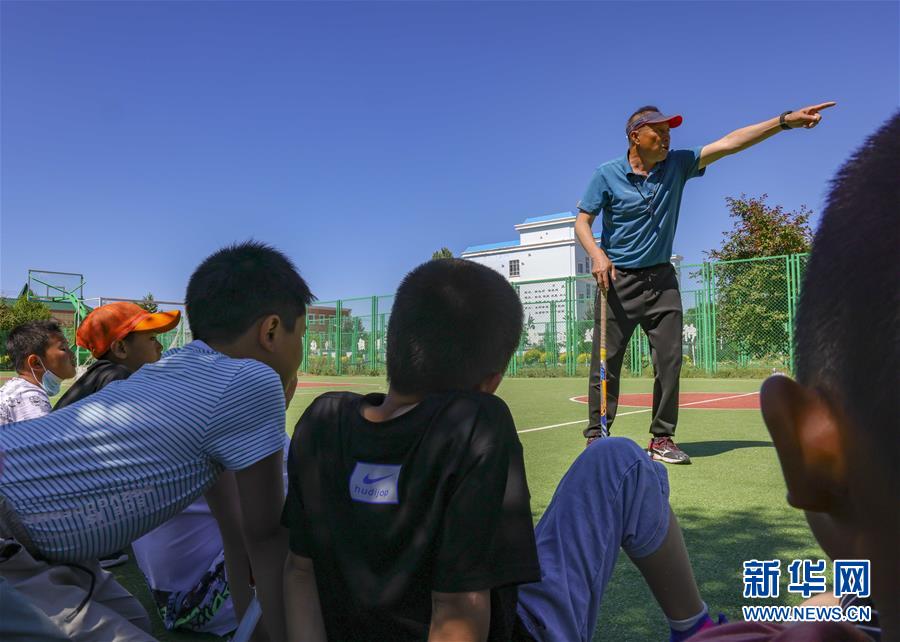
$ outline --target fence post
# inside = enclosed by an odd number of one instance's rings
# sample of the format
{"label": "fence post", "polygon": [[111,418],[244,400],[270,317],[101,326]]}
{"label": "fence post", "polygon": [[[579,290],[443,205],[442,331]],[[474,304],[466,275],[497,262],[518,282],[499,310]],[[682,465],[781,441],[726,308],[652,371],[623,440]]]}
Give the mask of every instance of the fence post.
{"label": "fence post", "polygon": [[301,368],[302,372],[308,373],[308,365],[309,343],[309,324],[307,324],[306,329],[304,333],[303,340],[303,355],[302,359]]}
{"label": "fence post", "polygon": [[630,361],[629,368],[632,376],[636,376],[636,373],[640,374],[641,368],[641,347],[640,335],[638,332],[634,332],[629,340],[630,346]]}
{"label": "fence post", "polygon": [[377,369],[377,361],[376,342],[378,334],[377,331],[377,320],[378,300],[378,296],[372,296],[371,306],[370,327],[368,351],[368,356],[370,372],[373,375]]}
{"label": "fence post", "polygon": [[568,277],[566,281],[566,371],[566,375],[573,375],[577,356],[575,352],[577,304],[577,287],[574,277]]}
{"label": "fence post", "polygon": [[340,300],[337,300],[335,306],[335,335],[334,339],[335,355],[335,370],[337,375],[342,375],[342,358],[343,354],[342,337],[342,305]]}
{"label": "fence post", "polygon": [[558,365],[557,353],[558,349],[557,339],[558,341],[556,322],[556,301],[551,299],[549,307],[549,321],[545,336],[551,340],[551,346],[545,345],[545,358],[549,367],[551,359],[554,365]]}
{"label": "fence post", "polygon": [[709,288],[710,304],[710,316],[712,328],[711,343],[712,372],[716,373],[718,369],[718,356],[717,327],[717,290],[715,264],[710,264],[710,284]]}
{"label": "fence post", "polygon": [[787,255],[786,260],[787,304],[788,318],[788,325],[787,329],[788,339],[788,366],[791,373],[794,373],[795,360],[794,341],[796,316],[800,285],[800,259],[799,255]]}
{"label": "fence post", "polygon": [[[520,336],[512,355],[511,359],[507,367],[507,373],[513,376],[517,374],[518,370],[518,361],[519,353],[523,344],[523,341],[525,334],[524,324],[520,331]],[[520,288],[515,282],[512,286],[521,304]],[[523,319],[524,321],[526,312],[523,305]]]}
{"label": "fence post", "polygon": [[701,266],[701,282],[700,301],[698,307],[700,312],[698,320],[701,326],[699,347],[701,352],[702,369],[709,373],[714,372],[715,362],[714,350],[715,344],[715,333],[712,314],[711,274],[712,266],[705,261]]}
{"label": "fence post", "polygon": [[358,348],[358,343],[359,337],[357,320],[350,316],[351,330],[351,356],[348,365],[349,366],[348,370],[352,371],[355,366],[357,366],[357,360],[359,355]]}

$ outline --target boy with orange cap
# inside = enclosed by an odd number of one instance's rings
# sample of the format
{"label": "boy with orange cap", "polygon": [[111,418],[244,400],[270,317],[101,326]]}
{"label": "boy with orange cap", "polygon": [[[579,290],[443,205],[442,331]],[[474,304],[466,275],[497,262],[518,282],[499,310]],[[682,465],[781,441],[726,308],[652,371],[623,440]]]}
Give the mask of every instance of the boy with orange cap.
{"label": "boy with orange cap", "polygon": [[53,409],[59,409],[72,404],[97,391],[113,381],[124,379],[145,364],[158,361],[161,355],[162,347],[155,337],[159,334],[166,332],[176,327],[180,320],[180,310],[152,313],[131,302],[116,302],[95,308],[83,321],[76,334],[76,344],[87,349],[97,361],[75,382],[57,403]]}

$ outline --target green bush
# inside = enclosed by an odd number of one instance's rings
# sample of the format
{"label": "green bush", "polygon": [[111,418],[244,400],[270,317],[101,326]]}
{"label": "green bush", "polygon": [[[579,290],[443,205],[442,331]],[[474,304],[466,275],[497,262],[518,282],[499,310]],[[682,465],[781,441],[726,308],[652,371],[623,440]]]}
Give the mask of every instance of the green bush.
{"label": "green bush", "polygon": [[329,357],[323,356],[316,357],[310,357],[307,361],[307,374],[331,376],[336,375],[336,370],[332,361]]}
{"label": "green bush", "polygon": [[535,364],[542,361],[542,352],[534,348],[533,348],[526,351],[523,356],[523,360],[525,364],[530,365]]}

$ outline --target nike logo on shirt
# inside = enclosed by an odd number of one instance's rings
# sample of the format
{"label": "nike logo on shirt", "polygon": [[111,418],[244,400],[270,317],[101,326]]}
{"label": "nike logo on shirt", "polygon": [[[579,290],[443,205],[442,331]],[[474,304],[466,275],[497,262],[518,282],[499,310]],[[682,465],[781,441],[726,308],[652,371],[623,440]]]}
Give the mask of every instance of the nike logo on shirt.
{"label": "nike logo on shirt", "polygon": [[363,479],[363,483],[368,485],[369,484],[373,484],[393,476],[393,474],[389,474],[381,477],[374,478],[370,478],[368,474],[366,474]]}

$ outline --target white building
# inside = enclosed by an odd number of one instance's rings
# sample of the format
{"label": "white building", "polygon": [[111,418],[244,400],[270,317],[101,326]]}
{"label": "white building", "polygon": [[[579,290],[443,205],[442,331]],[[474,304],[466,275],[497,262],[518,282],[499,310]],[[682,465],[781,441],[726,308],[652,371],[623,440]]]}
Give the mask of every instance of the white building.
{"label": "white building", "polygon": [[[525,310],[526,320],[530,315],[537,327],[529,330],[529,343],[537,343],[536,339],[552,320],[551,309],[555,309],[557,334],[565,330],[566,277],[578,277],[575,282],[576,310],[578,320],[589,319],[597,287],[591,275],[591,261],[575,236],[574,227],[576,216],[572,211],[530,218],[514,226],[520,237],[516,240],[470,246],[461,253],[461,258],[472,260],[497,270],[518,288]],[[673,254],[672,261],[678,269],[682,257]],[[541,283],[528,283],[548,279],[559,280]]]}

